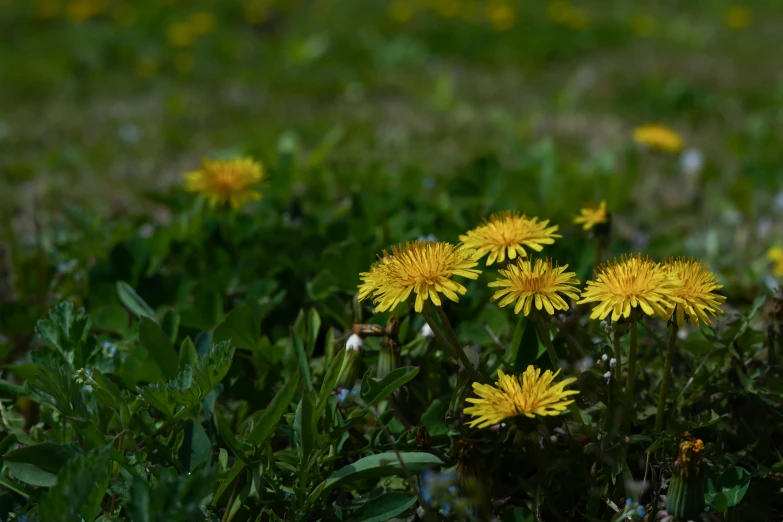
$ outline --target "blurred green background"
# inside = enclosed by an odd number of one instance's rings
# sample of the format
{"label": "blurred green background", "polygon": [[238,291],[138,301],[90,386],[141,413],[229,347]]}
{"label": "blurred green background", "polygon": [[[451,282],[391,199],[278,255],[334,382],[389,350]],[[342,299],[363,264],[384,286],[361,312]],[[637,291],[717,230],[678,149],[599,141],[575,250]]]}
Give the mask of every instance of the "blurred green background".
{"label": "blurred green background", "polygon": [[[767,250],[783,243],[783,160],[783,76],[779,67],[783,5],[774,0],[739,3],[720,0],[667,1],[357,0],[149,0],[0,0],[0,75],[0,195],[6,234],[10,224],[22,235],[54,230],[63,222],[63,208],[74,204],[97,218],[150,215],[159,223],[172,220],[170,209],[157,203],[158,194],[177,189],[183,172],[194,169],[203,158],[251,154],[271,167],[273,193],[282,200],[341,213],[353,194],[395,192],[395,201],[476,196],[483,212],[513,207],[565,225],[582,204],[606,198],[615,216],[615,231],[621,250],[641,249],[657,256],[684,254],[704,257],[739,295],[751,295],[758,284],[775,285]],[[664,124],[684,137],[684,153],[655,152],[633,142],[633,128],[648,123]]]}

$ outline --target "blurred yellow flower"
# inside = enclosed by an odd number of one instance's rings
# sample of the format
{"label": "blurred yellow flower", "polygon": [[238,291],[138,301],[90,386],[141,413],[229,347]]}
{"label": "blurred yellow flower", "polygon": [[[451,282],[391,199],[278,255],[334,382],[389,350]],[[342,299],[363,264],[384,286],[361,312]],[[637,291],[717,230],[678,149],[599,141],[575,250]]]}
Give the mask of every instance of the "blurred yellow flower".
{"label": "blurred yellow flower", "polygon": [[66,15],[69,20],[73,22],[81,22],[102,13],[107,7],[107,0],[70,0],[66,6]]}
{"label": "blurred yellow flower", "polygon": [[230,204],[235,209],[240,207],[249,201],[262,199],[262,194],[258,189],[262,187],[267,177],[266,171],[261,163],[255,161],[250,157],[227,160],[212,161],[205,159],[200,170],[193,171],[185,174],[185,191],[200,193],[213,206]]}
{"label": "blurred yellow flower", "polygon": [[767,255],[768,259],[772,262],[773,265],[772,270],[773,274],[777,277],[783,278],[783,248],[779,247],[773,247],[768,250]]}
{"label": "blurred yellow flower", "polygon": [[149,57],[140,57],[136,62],[135,67],[135,71],[138,76],[146,78],[154,76],[158,72],[159,68],[159,62],[155,58]]}
{"label": "blurred yellow flower", "polygon": [[564,272],[568,265],[561,266],[553,265],[550,259],[543,260],[539,259],[533,264],[530,258],[520,259],[514,264],[509,264],[507,269],[498,270],[502,278],[488,284],[489,287],[500,287],[491,298],[492,302],[499,299],[498,306],[503,307],[516,301],[514,313],[518,314],[522,312],[524,316],[529,315],[534,302],[537,310],[545,309],[548,314],[552,315],[557,310],[568,310],[569,305],[559,294],[574,299],[579,299],[579,294],[575,286],[579,284],[575,272]]}
{"label": "blurred yellow flower", "polygon": [[747,7],[739,5],[733,5],[726,11],[725,20],[728,27],[739,30],[747,28],[751,24],[752,18],[752,13]]}
{"label": "blurred yellow flower", "polygon": [[35,10],[36,16],[43,19],[49,19],[56,18],[60,14],[62,7],[60,0],[40,0],[36,3]]}
{"label": "blurred yellow flower", "polygon": [[683,140],[681,136],[670,128],[661,125],[651,124],[634,128],[633,137],[634,141],[645,145],[653,149],[674,153],[679,152],[683,147]]}
{"label": "blurred yellow flower", "polygon": [[405,301],[412,292],[416,294],[415,311],[422,312],[425,300],[429,299],[437,306],[441,306],[440,292],[451,301],[458,302],[458,295],[466,294],[466,288],[452,279],[455,275],[475,280],[482,271],[474,268],[478,263],[473,260],[471,251],[462,249],[445,242],[416,241],[393,247],[391,254],[384,250],[382,259],[371,267],[369,272],[361,273],[362,284],[359,285],[359,300],[363,300],[373,295],[377,313],[392,310],[401,302]]}
{"label": "blurred yellow flower", "polygon": [[407,0],[395,0],[389,5],[388,14],[393,21],[402,23],[410,21],[414,14],[414,7],[411,1]]}
{"label": "blurred yellow flower", "polygon": [[634,256],[622,256],[620,262],[616,260],[604,264],[596,270],[595,281],[588,281],[586,289],[582,293],[582,299],[576,304],[581,304],[594,302],[598,303],[591,313],[591,319],[603,319],[611,313],[611,320],[616,321],[622,317],[629,318],[632,310],[638,307],[647,315],[658,315],[666,319],[670,318],[676,303],[683,302],[675,293],[683,287],[682,282],[666,268],[638,254]]}
{"label": "blurred yellow flower", "polygon": [[641,14],[633,17],[630,24],[633,32],[639,36],[649,36],[654,32],[657,22],[655,18],[647,14]]}
{"label": "blurred yellow flower", "polygon": [[515,259],[518,255],[523,257],[527,255],[525,247],[539,252],[544,248],[540,245],[554,244],[554,238],[563,237],[555,233],[558,229],[557,224],[548,228],[549,220],[539,221],[537,217],[528,218],[524,214],[520,215],[516,212],[506,211],[507,212],[493,214],[481,225],[458,237],[466,249],[475,249],[476,260],[488,254],[486,265],[490,265],[496,261],[503,262],[507,254],[509,259]]}
{"label": "blurred yellow flower", "polygon": [[188,23],[184,22],[178,22],[169,26],[167,33],[167,39],[170,45],[174,47],[186,47],[191,45],[195,40],[196,35],[192,32]]}
{"label": "blurred yellow flower", "polygon": [[487,5],[486,11],[488,18],[496,30],[503,31],[510,29],[514,25],[516,18],[516,13],[512,4],[511,4],[506,0],[491,0]]}
{"label": "blurred yellow flower", "polygon": [[698,326],[700,322],[707,325],[711,324],[708,313],[716,317],[716,313],[723,313],[719,306],[726,298],[713,292],[723,287],[715,282],[715,276],[709,271],[709,267],[705,266],[698,260],[682,258],[674,258],[667,261],[662,265],[683,282],[683,286],[675,289],[672,294],[681,300],[676,304],[675,315],[678,326],[684,326],[686,313],[694,325]]}
{"label": "blurred yellow flower", "polygon": [[434,9],[438,15],[444,18],[451,18],[455,16],[459,13],[460,5],[460,0],[439,0],[434,4]]}
{"label": "blurred yellow flower", "polygon": [[466,401],[475,405],[464,409],[464,413],[475,417],[467,424],[471,427],[487,428],[509,418],[523,415],[531,418],[538,416],[554,416],[563,413],[574,400],[567,400],[568,396],[579,394],[577,390],[565,390],[566,385],[576,382],[576,378],[565,379],[553,385],[553,381],[560,371],[553,374],[551,370],[546,370],[542,375],[541,369],[530,365],[521,376],[506,375],[501,369],[498,373],[498,380],[494,386],[475,382],[472,386],[478,398],[467,398]]}
{"label": "blurred yellow flower", "polygon": [[580,210],[580,215],[575,217],[573,221],[574,224],[582,224],[583,231],[589,230],[596,225],[608,222],[608,217],[606,205],[606,201],[604,199],[597,207],[591,206],[586,206]]}
{"label": "blurred yellow flower", "polygon": [[188,24],[187,24],[191,33],[195,36],[202,36],[212,32],[216,24],[216,19],[213,13],[206,11],[202,11],[193,14],[189,19]]}
{"label": "blurred yellow flower", "polygon": [[555,23],[562,25],[575,30],[582,30],[588,28],[591,23],[590,16],[586,10],[576,7],[566,0],[555,0],[548,3],[546,11],[548,18]]}

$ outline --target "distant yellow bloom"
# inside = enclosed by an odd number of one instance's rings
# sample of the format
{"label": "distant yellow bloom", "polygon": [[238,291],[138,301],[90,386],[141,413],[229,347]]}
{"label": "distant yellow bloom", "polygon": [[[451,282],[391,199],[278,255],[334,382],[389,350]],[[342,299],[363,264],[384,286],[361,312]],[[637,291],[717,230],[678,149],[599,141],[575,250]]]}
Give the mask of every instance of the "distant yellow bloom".
{"label": "distant yellow bloom", "polygon": [[633,140],[654,149],[672,153],[679,152],[683,147],[683,139],[678,133],[664,126],[651,124],[634,128],[633,136]]}
{"label": "distant yellow bloom", "polygon": [[505,211],[507,212],[492,214],[483,224],[460,236],[460,240],[464,242],[464,248],[476,250],[476,259],[480,259],[485,255],[489,254],[486,265],[490,265],[496,261],[503,262],[507,254],[509,259],[515,259],[518,255],[522,257],[527,255],[525,247],[539,252],[544,248],[540,245],[554,244],[554,238],[563,237],[555,233],[558,229],[557,225],[548,227],[549,220],[539,221],[537,217],[528,218],[524,214],[520,216],[517,212]]}
{"label": "distant yellow bloom", "polygon": [[107,0],[70,0],[66,6],[66,14],[69,20],[76,22],[81,22],[102,13],[107,7]]}
{"label": "distant yellow bloom", "polygon": [[675,314],[677,325],[684,326],[686,313],[694,325],[705,324],[711,324],[708,314],[715,315],[722,312],[720,305],[726,298],[713,292],[723,287],[715,282],[715,276],[709,271],[709,267],[694,259],[677,258],[666,261],[663,266],[669,270],[683,282],[683,286],[674,290],[673,294],[681,300],[676,305]]}
{"label": "distant yellow bloom", "polygon": [[726,12],[725,19],[727,26],[733,29],[745,29],[751,24],[752,18],[752,13],[747,7],[739,5],[732,5]]}
{"label": "distant yellow bloom", "polygon": [[773,263],[772,271],[775,276],[783,278],[783,248],[779,247],[773,247],[768,250],[767,255],[768,259]]}
{"label": "distant yellow bloom", "polygon": [[540,369],[530,365],[521,376],[506,375],[501,369],[498,373],[498,380],[494,386],[475,382],[472,386],[479,398],[469,398],[465,400],[475,405],[464,409],[465,413],[475,418],[468,423],[470,427],[484,428],[497,424],[507,418],[523,415],[531,418],[537,416],[552,416],[561,414],[574,400],[565,400],[568,396],[578,394],[576,390],[564,390],[565,386],[575,381],[575,378],[565,379],[553,385],[553,381],[560,371],[553,374],[549,369],[542,374]]}
{"label": "distant yellow bloom", "polygon": [[582,293],[582,299],[576,304],[598,302],[591,314],[591,319],[603,319],[611,313],[612,322],[622,317],[628,318],[633,308],[639,308],[647,315],[658,315],[664,318],[670,317],[676,304],[682,300],[674,293],[684,285],[676,276],[658,264],[638,254],[634,256],[623,256],[619,263],[615,260],[598,267],[594,281],[587,281],[587,287]]}
{"label": "distant yellow bloom", "polygon": [[647,14],[641,14],[633,17],[631,21],[631,28],[634,33],[639,36],[649,36],[654,32],[657,22],[655,18]]}
{"label": "distant yellow bloom", "polygon": [[390,18],[396,22],[404,23],[411,20],[414,14],[414,4],[409,0],[395,0],[388,6],[388,14]]}
{"label": "distant yellow bloom", "polygon": [[554,0],[548,4],[546,10],[548,18],[555,23],[562,25],[575,30],[583,30],[589,27],[591,23],[591,18],[587,11],[581,8],[576,7],[566,0]]}
{"label": "distant yellow bloom", "polygon": [[436,307],[442,305],[439,293],[454,302],[458,302],[458,295],[466,294],[466,288],[452,279],[455,275],[475,280],[482,271],[474,268],[478,264],[472,257],[473,251],[463,249],[445,242],[434,243],[420,240],[393,247],[391,254],[384,250],[382,259],[371,267],[369,271],[360,274],[363,283],[359,285],[359,300],[363,300],[373,295],[377,313],[392,310],[401,302],[405,301],[413,291],[416,295],[415,310],[421,313],[425,300],[430,299]]}
{"label": "distant yellow bloom", "polygon": [[567,310],[570,306],[559,294],[575,299],[579,298],[578,292],[574,286],[579,284],[574,272],[564,272],[568,265],[561,266],[553,266],[551,260],[543,261],[539,259],[533,264],[530,258],[518,259],[517,264],[510,264],[507,269],[502,269],[498,271],[504,277],[488,284],[489,287],[501,287],[490,299],[494,301],[500,299],[498,306],[503,307],[517,300],[514,311],[517,315],[521,310],[524,316],[528,316],[534,302],[537,310],[545,309],[548,314],[554,314],[555,310]]}
{"label": "distant yellow bloom", "polygon": [[263,186],[267,176],[263,165],[248,157],[228,160],[214,161],[204,159],[202,169],[185,174],[186,191],[201,193],[209,202],[213,206],[230,204],[234,208],[239,208],[250,200],[262,200],[262,194],[258,189]]}
{"label": "distant yellow bloom", "polygon": [[608,217],[606,203],[604,199],[597,207],[591,206],[586,206],[580,210],[580,215],[574,218],[573,223],[578,224],[582,224],[584,230],[589,230],[596,225],[608,222]]}
{"label": "distant yellow bloom", "polygon": [[43,19],[51,19],[56,17],[59,15],[62,8],[60,0],[40,0],[36,3],[35,10],[36,16]]}
{"label": "distant yellow bloom", "polygon": [[216,19],[213,13],[206,11],[202,11],[193,14],[188,21],[188,26],[191,33],[196,36],[200,36],[208,34],[213,30],[216,24]]}
{"label": "distant yellow bloom", "polygon": [[174,47],[186,47],[191,45],[195,40],[196,36],[192,31],[188,23],[184,22],[180,22],[170,25],[167,31],[167,39],[170,45]]}
{"label": "distant yellow bloom", "polygon": [[514,26],[516,15],[513,5],[506,0],[493,0],[488,3],[486,8],[487,16],[495,29],[500,31],[504,31]]}

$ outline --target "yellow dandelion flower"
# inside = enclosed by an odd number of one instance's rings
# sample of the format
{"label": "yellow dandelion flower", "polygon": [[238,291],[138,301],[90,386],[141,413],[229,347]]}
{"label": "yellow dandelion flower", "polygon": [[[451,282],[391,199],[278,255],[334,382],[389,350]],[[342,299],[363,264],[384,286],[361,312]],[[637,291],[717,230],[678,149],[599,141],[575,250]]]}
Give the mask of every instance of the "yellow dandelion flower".
{"label": "yellow dandelion flower", "polygon": [[554,238],[563,237],[555,233],[558,229],[557,225],[548,227],[549,220],[539,221],[537,217],[528,218],[524,214],[520,215],[516,212],[508,211],[494,214],[483,224],[460,236],[465,248],[476,250],[476,260],[489,253],[486,265],[490,265],[496,261],[503,262],[506,257],[506,250],[509,259],[515,259],[518,255],[522,257],[527,255],[525,247],[538,251],[544,249],[541,245],[554,243]]}
{"label": "yellow dandelion flower", "polygon": [[669,260],[663,265],[683,282],[683,286],[674,290],[673,294],[680,299],[675,308],[675,315],[678,326],[684,326],[686,313],[694,325],[699,325],[700,321],[707,325],[711,323],[708,313],[714,316],[722,311],[719,306],[726,298],[712,292],[723,287],[715,282],[715,276],[709,271],[709,267],[694,259],[677,258]]}
{"label": "yellow dandelion flower", "polygon": [[622,317],[628,318],[633,308],[640,308],[647,315],[659,315],[664,318],[670,317],[676,303],[682,302],[675,292],[682,288],[683,284],[676,276],[658,264],[638,254],[634,256],[623,256],[618,264],[616,259],[597,268],[596,281],[587,281],[587,288],[582,292],[581,299],[577,304],[598,302],[591,314],[591,319],[603,319],[611,313],[612,322]]}
{"label": "yellow dandelion flower", "polygon": [[574,272],[564,272],[568,265],[561,266],[553,265],[550,259],[543,260],[537,259],[534,265],[531,259],[527,258],[518,260],[516,264],[510,264],[507,269],[502,269],[498,272],[505,277],[489,283],[488,287],[500,287],[491,298],[492,302],[499,299],[498,306],[503,307],[516,301],[514,311],[517,315],[521,310],[526,317],[530,312],[534,301],[537,310],[545,309],[548,314],[554,314],[555,310],[567,310],[570,306],[559,294],[575,299],[579,298],[578,292],[574,286],[579,284]]}
{"label": "yellow dandelion flower", "polygon": [[216,24],[216,18],[214,14],[208,11],[202,11],[193,14],[188,21],[188,28],[191,33],[196,36],[201,36],[211,33]]}
{"label": "yellow dandelion flower", "polygon": [[565,379],[553,385],[553,381],[560,371],[553,374],[549,369],[542,373],[540,369],[530,365],[521,376],[506,375],[501,369],[498,373],[498,380],[494,386],[475,382],[472,386],[479,398],[467,398],[466,401],[475,405],[464,409],[465,413],[476,417],[468,423],[470,427],[485,428],[496,424],[507,418],[523,415],[528,417],[543,416],[552,416],[561,414],[573,401],[565,398],[580,392],[573,390],[564,390],[565,386],[575,381],[575,378]]}
{"label": "yellow dandelion flower", "polygon": [[229,204],[234,208],[238,208],[252,200],[262,200],[262,194],[257,190],[263,185],[267,175],[262,164],[248,157],[221,161],[213,161],[205,159],[201,169],[185,174],[185,189],[190,192],[197,192],[202,194],[209,202],[213,206]]}
{"label": "yellow dandelion flower", "polygon": [[482,271],[474,268],[478,264],[473,258],[472,251],[463,249],[445,242],[436,242],[416,241],[393,247],[391,254],[384,250],[382,259],[371,267],[370,272],[360,273],[363,283],[359,285],[359,300],[364,300],[373,294],[377,312],[392,310],[401,302],[405,301],[413,291],[416,295],[415,310],[421,313],[425,301],[429,299],[437,306],[441,305],[440,293],[453,302],[458,302],[458,295],[466,294],[466,287],[452,280],[452,276],[460,276],[475,280]]}
{"label": "yellow dandelion flower", "polygon": [[702,440],[694,437],[689,432],[685,432],[679,446],[679,453],[674,465],[675,470],[685,474],[687,476],[689,472],[697,467],[701,464],[701,453],[706,449]]}
{"label": "yellow dandelion flower", "polygon": [[167,31],[167,39],[170,45],[174,47],[185,47],[189,46],[194,42],[197,35],[193,33],[190,26],[184,22],[179,22],[171,25]]}
{"label": "yellow dandelion flower", "polygon": [[732,29],[745,29],[751,24],[752,18],[752,13],[747,7],[739,5],[732,5],[726,12],[725,17],[725,21],[728,27]]}
{"label": "yellow dandelion flower", "polygon": [[674,153],[679,152],[683,147],[683,140],[681,136],[670,128],[660,125],[650,124],[634,128],[633,137],[634,141],[645,145],[653,149]]}
{"label": "yellow dandelion flower", "polygon": [[582,224],[582,228],[586,231],[591,229],[596,225],[608,222],[608,216],[607,212],[606,201],[601,201],[597,207],[591,206],[586,206],[580,210],[580,215],[575,217],[573,221],[574,224]]}
{"label": "yellow dandelion flower", "polygon": [[773,263],[772,271],[775,276],[783,278],[783,248],[779,247],[773,247],[768,250],[767,255],[768,259]]}
{"label": "yellow dandelion flower", "polygon": [[504,31],[513,27],[516,19],[516,14],[514,8],[515,7],[505,0],[495,0],[489,2],[486,9],[487,17],[490,21],[495,29],[499,31]]}

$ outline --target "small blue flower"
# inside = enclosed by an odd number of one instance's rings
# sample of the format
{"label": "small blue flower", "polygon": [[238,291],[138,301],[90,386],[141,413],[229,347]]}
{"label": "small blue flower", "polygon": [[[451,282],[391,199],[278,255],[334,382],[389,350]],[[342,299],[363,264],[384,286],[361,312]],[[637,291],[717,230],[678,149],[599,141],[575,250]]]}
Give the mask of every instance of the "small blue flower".
{"label": "small blue flower", "polygon": [[640,517],[644,517],[646,513],[646,511],[644,507],[642,506],[638,506],[636,512],[637,510],[637,515]]}
{"label": "small blue flower", "polygon": [[104,341],[102,345],[102,352],[105,357],[112,357],[116,354],[117,350],[115,344],[108,341]]}
{"label": "small blue flower", "polygon": [[17,521],[20,522],[27,522],[28,520],[27,516],[26,515],[22,515],[17,518]]}
{"label": "small blue flower", "polygon": [[343,405],[350,394],[350,390],[346,388],[340,388],[337,394],[338,402]]}
{"label": "small blue flower", "polygon": [[633,501],[629,498],[627,498],[625,502],[626,506],[631,506],[633,503]]}

